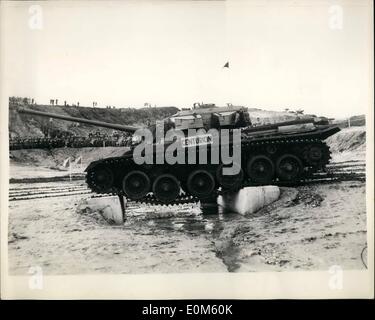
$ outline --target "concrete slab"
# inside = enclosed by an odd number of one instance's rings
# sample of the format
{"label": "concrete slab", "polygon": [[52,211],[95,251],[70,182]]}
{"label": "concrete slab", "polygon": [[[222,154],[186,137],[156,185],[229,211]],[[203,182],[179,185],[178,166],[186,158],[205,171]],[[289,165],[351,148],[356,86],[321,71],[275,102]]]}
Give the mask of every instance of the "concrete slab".
{"label": "concrete slab", "polygon": [[218,204],[226,211],[238,213],[243,215],[255,212],[267,205],[277,200],[280,196],[280,191],[279,187],[275,186],[264,186],[260,187],[248,187],[241,190],[235,193],[229,193],[218,197]]}
{"label": "concrete slab", "polygon": [[96,211],[100,213],[103,218],[110,224],[120,225],[124,223],[122,214],[121,205],[118,196],[107,196],[109,197],[92,198],[88,199],[80,205],[80,210],[89,210],[92,212]]}
{"label": "concrete slab", "polygon": [[[280,189],[275,186],[266,186],[262,187],[251,187],[245,188],[235,193],[231,193],[218,197],[217,202],[224,212],[229,212],[238,213],[243,215],[255,212],[278,199],[280,195]],[[107,196],[109,197],[92,198],[88,199],[82,203],[80,205],[79,211],[97,212],[110,224],[120,225],[124,223],[120,202],[118,196]],[[212,205],[215,203],[209,203],[205,205]],[[202,213],[208,213],[203,211],[201,207]]]}

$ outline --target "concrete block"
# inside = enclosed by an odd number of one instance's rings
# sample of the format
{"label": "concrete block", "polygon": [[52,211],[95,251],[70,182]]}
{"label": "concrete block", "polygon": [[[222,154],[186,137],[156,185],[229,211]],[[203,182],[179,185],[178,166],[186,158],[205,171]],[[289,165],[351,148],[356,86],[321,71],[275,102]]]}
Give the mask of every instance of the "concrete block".
{"label": "concrete block", "polygon": [[279,198],[280,194],[280,189],[276,186],[264,186],[262,187],[248,187],[241,190],[235,193],[229,193],[219,197],[218,200],[218,204],[223,207],[224,211],[228,211],[238,213],[243,215],[253,213],[275,201]]}
{"label": "concrete block", "polygon": [[88,199],[85,203],[81,205],[81,209],[89,210],[91,212],[98,212],[109,224],[113,224],[120,225],[124,223],[122,214],[121,205],[118,196],[109,196],[108,197],[92,198]]}

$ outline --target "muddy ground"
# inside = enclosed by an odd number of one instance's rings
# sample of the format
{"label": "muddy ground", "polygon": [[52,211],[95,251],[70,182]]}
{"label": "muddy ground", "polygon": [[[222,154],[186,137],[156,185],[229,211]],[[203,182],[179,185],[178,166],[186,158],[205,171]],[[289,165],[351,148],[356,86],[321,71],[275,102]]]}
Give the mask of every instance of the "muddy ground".
{"label": "muddy ground", "polygon": [[[234,272],[300,270],[326,270],[333,265],[339,265],[344,269],[364,269],[361,253],[366,245],[366,224],[365,183],[360,181],[350,181],[311,185],[294,188],[283,188],[280,200],[254,214],[243,216],[236,214],[202,215],[197,205],[182,205],[178,207],[150,207],[129,203],[128,218],[124,226],[111,226],[98,214],[88,214],[78,209],[81,201],[91,196],[82,181],[10,184],[9,221],[9,274],[26,275],[30,267],[41,266],[45,274],[147,273],[192,272]],[[345,155],[334,157],[337,167],[344,166],[346,170],[364,171],[364,160],[354,160],[353,153],[348,161]],[[40,198],[41,190],[46,198]]]}

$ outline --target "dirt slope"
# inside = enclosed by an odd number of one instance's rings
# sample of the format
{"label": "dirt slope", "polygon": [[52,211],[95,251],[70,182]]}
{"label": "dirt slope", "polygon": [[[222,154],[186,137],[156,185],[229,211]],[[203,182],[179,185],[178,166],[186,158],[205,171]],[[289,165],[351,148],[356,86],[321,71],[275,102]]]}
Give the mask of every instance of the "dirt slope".
{"label": "dirt slope", "polygon": [[366,147],[366,128],[363,126],[359,127],[354,127],[342,129],[341,131],[334,135],[330,137],[326,140],[327,143],[330,147],[331,152],[335,153],[347,151],[353,151],[364,152]]}

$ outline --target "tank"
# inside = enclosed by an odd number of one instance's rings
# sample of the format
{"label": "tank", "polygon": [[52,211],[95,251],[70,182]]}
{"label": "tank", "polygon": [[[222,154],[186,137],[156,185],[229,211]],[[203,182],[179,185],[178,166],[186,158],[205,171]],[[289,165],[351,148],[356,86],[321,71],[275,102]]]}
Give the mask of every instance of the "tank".
{"label": "tank", "polygon": [[[162,122],[162,129],[184,133],[171,140],[157,139],[158,125],[151,126],[152,139],[150,143],[136,135],[132,147],[125,149],[123,156],[101,159],[90,163],[85,170],[87,185],[94,193],[123,195],[129,200],[160,204],[178,204],[184,201],[203,201],[216,196],[220,192],[235,191],[247,186],[257,186],[277,184],[291,185],[301,183],[312,175],[324,170],[330,159],[330,151],[324,140],[340,130],[336,125],[331,125],[327,118],[302,116],[293,120],[264,125],[252,125],[247,107],[228,105],[224,107],[196,104],[192,109],[180,111]],[[160,154],[164,155],[177,139],[185,152],[179,163],[157,162],[139,164],[135,155],[141,145],[148,146],[154,161]],[[135,134],[140,128],[37,111],[22,109],[20,113],[53,118],[104,127]],[[234,163],[227,163],[222,159],[213,159],[214,150],[220,154],[225,147],[229,151],[240,150],[240,159]],[[207,162],[202,164],[197,160],[206,153]],[[229,167],[238,167],[229,174],[225,169]],[[190,161],[189,155],[195,157],[196,161]],[[214,133],[218,133],[218,139],[213,138]],[[222,135],[225,130],[228,136]]]}

